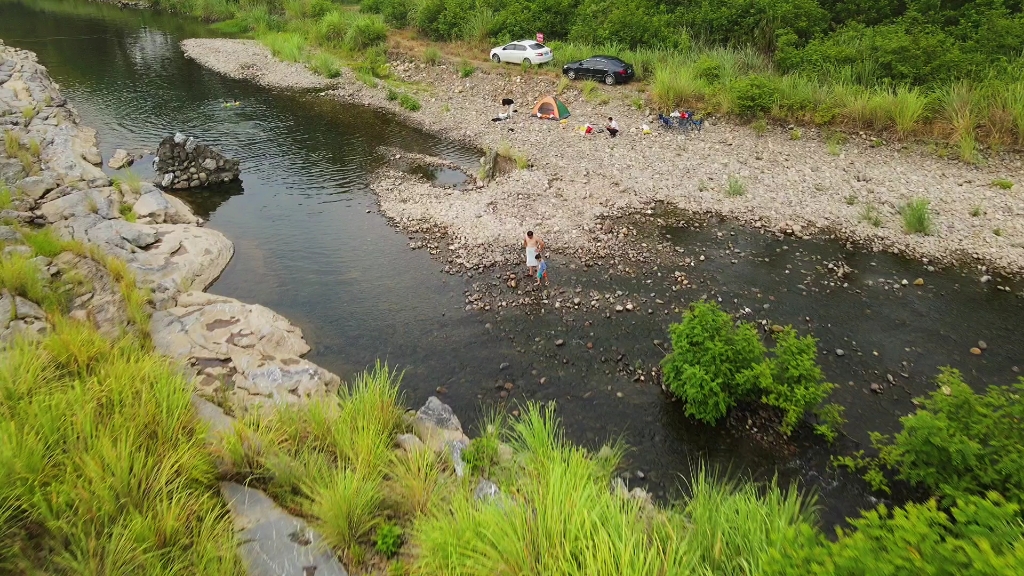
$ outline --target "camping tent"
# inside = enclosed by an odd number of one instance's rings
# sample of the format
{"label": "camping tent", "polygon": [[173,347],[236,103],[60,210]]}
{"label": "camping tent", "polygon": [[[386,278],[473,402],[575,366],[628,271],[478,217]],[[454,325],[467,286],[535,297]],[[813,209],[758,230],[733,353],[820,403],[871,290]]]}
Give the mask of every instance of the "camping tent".
{"label": "camping tent", "polygon": [[533,110],[533,115],[540,118],[549,119],[561,120],[570,116],[569,109],[559,100],[553,96],[546,96],[538,101]]}

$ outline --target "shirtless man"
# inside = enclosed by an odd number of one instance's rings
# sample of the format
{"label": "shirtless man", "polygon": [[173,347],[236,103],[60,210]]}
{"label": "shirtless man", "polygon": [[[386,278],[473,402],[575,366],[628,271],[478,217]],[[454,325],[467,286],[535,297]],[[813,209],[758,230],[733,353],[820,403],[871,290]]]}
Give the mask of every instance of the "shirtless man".
{"label": "shirtless man", "polygon": [[536,275],[536,270],[538,263],[536,256],[539,252],[543,251],[544,246],[544,242],[534,235],[533,231],[528,231],[523,243],[523,247],[525,248],[527,265],[531,276]]}

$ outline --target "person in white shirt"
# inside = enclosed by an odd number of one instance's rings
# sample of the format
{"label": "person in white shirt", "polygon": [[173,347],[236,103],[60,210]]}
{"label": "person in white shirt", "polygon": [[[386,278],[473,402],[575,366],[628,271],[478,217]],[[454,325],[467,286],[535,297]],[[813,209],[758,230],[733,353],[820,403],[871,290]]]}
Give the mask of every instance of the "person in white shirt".
{"label": "person in white shirt", "polygon": [[608,123],[606,126],[606,130],[609,134],[610,137],[614,138],[619,131],[619,127],[616,121],[612,117],[608,117]]}

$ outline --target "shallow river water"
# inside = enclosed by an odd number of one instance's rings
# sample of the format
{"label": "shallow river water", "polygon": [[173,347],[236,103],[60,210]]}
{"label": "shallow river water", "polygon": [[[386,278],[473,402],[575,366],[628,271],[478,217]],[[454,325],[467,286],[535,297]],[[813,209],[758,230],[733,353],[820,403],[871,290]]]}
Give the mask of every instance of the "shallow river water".
{"label": "shallow river water", "polygon": [[[599,268],[573,267],[556,257],[551,272],[557,289],[622,293],[636,303],[640,312],[605,316],[606,308],[566,311],[539,303],[489,312],[466,312],[464,290],[489,283],[496,298],[513,297],[494,271],[472,279],[446,275],[426,252],[408,249],[409,237],[387,226],[366,183],[385,158],[380,146],[443,157],[472,169],[479,152],[435,137],[385,114],[300,93],[270,90],[219,76],[184,58],[176,43],[186,37],[212,34],[203,25],[165,16],[90,3],[48,0],[29,4],[0,0],[0,37],[8,44],[34,50],[89,126],[97,128],[104,159],[116,148],[152,151],[163,136],[182,130],[242,161],[242,185],[213,192],[197,192],[186,198],[235,244],[235,258],[210,292],[267,305],[302,328],[313,350],[307,358],[347,378],[380,359],[405,370],[403,383],[407,404],[417,406],[438,389],[470,427],[492,405],[532,399],[556,401],[570,439],[592,446],[619,435],[629,444],[630,483],[671,496],[683,476],[703,461],[744,476],[798,481],[819,494],[825,522],[830,524],[874,502],[855,478],[827,469],[829,454],[862,448],[871,429],[890,433],[913,407],[909,398],[928,392],[939,365],[961,369],[973,386],[1010,383],[1024,364],[1024,340],[1019,334],[1024,308],[1018,286],[1001,278],[982,285],[979,271],[928,271],[923,263],[883,254],[859,253],[836,242],[783,239],[712,220],[689,226],[648,224],[637,241],[672,242],[682,253],[631,278]],[[664,353],[653,341],[666,339],[667,326],[686,303],[702,296],[719,299],[731,313],[747,310],[746,319],[793,325],[820,338],[825,373],[838,385],[835,399],[847,407],[846,437],[833,448],[801,431],[788,444],[764,440],[746,414],[714,429],[689,422],[656,384],[635,380],[625,367],[655,365]],[[855,271],[839,281],[827,263],[843,261]],[[676,270],[685,270],[693,288],[672,290]],[[980,339],[989,346],[980,357],[968,352]],[[870,392],[872,382],[885,385],[882,395]],[[506,382],[513,384],[508,399],[499,397]],[[706,259],[683,268],[682,257]],[[241,107],[222,107],[226,99],[239,99]]]}

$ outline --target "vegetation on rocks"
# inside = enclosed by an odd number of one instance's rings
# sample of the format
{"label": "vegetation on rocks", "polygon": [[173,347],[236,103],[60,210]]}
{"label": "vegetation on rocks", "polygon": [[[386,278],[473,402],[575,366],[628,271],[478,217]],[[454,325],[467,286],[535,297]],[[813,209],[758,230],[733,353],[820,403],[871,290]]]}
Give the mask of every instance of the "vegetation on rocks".
{"label": "vegetation on rocks", "polygon": [[[236,542],[217,488],[215,466],[205,445],[204,430],[192,410],[190,385],[177,367],[155,353],[131,329],[112,342],[99,334],[90,324],[68,320],[60,307],[47,306],[50,331],[41,339],[20,339],[0,351],[0,573],[152,574],[237,574],[241,570],[234,552]],[[17,291],[9,272],[17,267],[42,290],[24,290],[19,293],[45,306],[51,293],[62,290],[43,279],[38,264],[17,255],[2,257],[3,289]],[[34,251],[48,251],[54,246],[46,232],[25,235]]]}
{"label": "vegetation on rocks", "polygon": [[[780,430],[789,435],[809,412],[815,411],[830,394],[834,385],[827,382],[816,360],[817,348],[815,339],[811,336],[799,337],[791,326],[773,332],[775,346],[770,357],[753,323],[735,322],[715,304],[704,301],[693,303],[680,322],[671,326],[670,333],[673,350],[662,360],[663,378],[666,386],[683,401],[686,415],[713,425],[740,402],[759,401],[780,411],[782,415]],[[816,430],[828,438],[834,438],[836,427],[841,424],[840,414],[834,409],[829,409],[828,418],[820,422]]]}

